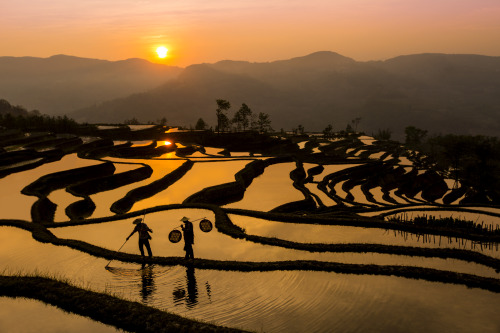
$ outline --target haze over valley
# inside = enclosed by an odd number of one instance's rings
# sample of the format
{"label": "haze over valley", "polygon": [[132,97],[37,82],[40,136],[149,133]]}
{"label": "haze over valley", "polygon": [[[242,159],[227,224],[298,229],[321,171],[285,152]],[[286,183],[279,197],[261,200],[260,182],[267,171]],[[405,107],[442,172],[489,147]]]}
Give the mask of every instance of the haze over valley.
{"label": "haze over valley", "polygon": [[127,119],[136,118],[142,123],[165,117],[170,125],[193,126],[201,116],[211,127],[215,125],[215,99],[222,98],[231,102],[234,111],[244,102],[255,112],[264,112],[270,115],[273,128],[290,130],[300,124],[308,131],[321,131],[330,123],[336,131],[343,129],[355,118],[361,117],[359,129],[371,134],[380,129],[389,129],[397,134],[410,125],[423,128],[435,133],[479,134],[497,136],[500,125],[500,57],[473,55],[421,54],[402,56],[383,61],[360,62],[333,52],[324,51],[286,60],[258,63],[231,60],[193,65],[184,68],[155,64],[139,59],[112,62],[59,55],[44,59],[26,57],[20,58],[0,57],[0,89],[2,97],[13,103],[51,115],[67,115],[78,121],[96,123],[120,123]]}
{"label": "haze over valley", "polygon": [[142,59],[129,59],[121,61],[111,61],[85,58],[63,55],[56,55],[48,58],[26,57],[0,57],[0,97],[5,99],[14,104],[18,104],[30,109],[36,109],[45,114],[56,115],[70,114],[72,111],[110,99],[127,96],[130,94],[149,90],[163,83],[170,78],[176,76],[182,69],[178,67],[155,64]]}

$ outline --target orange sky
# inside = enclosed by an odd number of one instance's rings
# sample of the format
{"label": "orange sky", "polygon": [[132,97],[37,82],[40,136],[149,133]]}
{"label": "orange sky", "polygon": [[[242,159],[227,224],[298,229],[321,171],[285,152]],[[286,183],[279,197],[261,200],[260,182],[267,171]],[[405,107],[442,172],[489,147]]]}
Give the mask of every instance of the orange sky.
{"label": "orange sky", "polygon": [[[360,61],[385,59],[403,54],[432,52],[453,53],[470,53],[500,56],[500,0],[311,0],[307,1],[289,0],[211,0],[97,0],[77,1],[55,0],[15,0],[0,3],[0,56],[29,56],[46,57],[56,54],[65,54],[93,58],[116,60],[136,57],[183,67],[194,63],[213,62],[226,59],[256,61],[269,61],[305,55],[316,51],[331,50]],[[154,51],[160,44],[169,48],[169,56],[164,60],[158,59]]]}

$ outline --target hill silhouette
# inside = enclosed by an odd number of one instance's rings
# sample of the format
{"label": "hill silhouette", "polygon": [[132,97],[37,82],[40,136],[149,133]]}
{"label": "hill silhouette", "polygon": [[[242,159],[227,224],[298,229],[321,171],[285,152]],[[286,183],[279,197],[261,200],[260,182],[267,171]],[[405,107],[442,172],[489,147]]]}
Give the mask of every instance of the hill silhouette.
{"label": "hill silhouette", "polygon": [[14,104],[19,104],[29,109],[37,109],[46,114],[53,115],[62,115],[81,108],[115,98],[122,97],[138,92],[152,89],[174,77],[180,72],[181,68],[151,63],[141,59],[130,59],[119,61],[111,61],[82,58],[64,55],[57,55],[47,58],[23,57],[0,57],[0,98],[4,98]]}
{"label": "hill silhouette", "polygon": [[[343,129],[355,118],[362,117],[358,129],[370,134],[382,129],[390,129],[396,134],[401,134],[406,126],[412,125],[436,133],[454,133],[499,136],[500,120],[500,58],[476,55],[426,54],[401,56],[383,61],[359,62],[334,52],[322,51],[305,56],[285,60],[258,63],[226,60],[211,64],[196,64],[183,69],[157,66],[137,59],[114,63],[79,58],[73,59],[62,56],[48,58],[55,62],[81,61],[81,68],[71,70],[79,73],[71,84],[61,85],[54,82],[41,88],[43,80],[32,80],[30,87],[47,90],[41,96],[60,93],[58,99],[64,107],[57,106],[57,110],[78,110],[68,115],[78,121],[99,122],[120,122],[134,117],[143,122],[166,117],[170,124],[193,126],[200,117],[213,127],[216,123],[215,100],[219,98],[229,100],[233,106],[229,114],[230,118],[243,102],[256,113],[263,112],[269,114],[275,129],[291,129],[303,124],[306,131],[321,131],[330,123],[335,131]],[[112,66],[109,76],[118,83],[101,80],[84,66],[87,62]],[[101,98],[82,106],[81,89],[65,92],[66,85],[83,87],[90,80],[93,94]],[[138,64],[151,69],[149,76],[158,78],[156,87],[144,78],[147,74],[141,72],[143,80],[135,79],[130,68]],[[44,111],[40,102],[37,106],[20,100],[6,98],[13,102]],[[109,90],[121,95],[113,99]],[[166,74],[158,74],[158,68],[163,68]],[[10,78],[21,77],[12,72]],[[123,89],[125,82],[130,85]]]}
{"label": "hill silhouette", "polygon": [[274,128],[290,129],[300,124],[310,131],[320,131],[330,124],[337,130],[343,129],[353,118],[362,117],[359,128],[369,133],[388,128],[396,132],[409,125],[420,127],[436,133],[453,133],[478,134],[498,136],[500,125],[500,58],[475,55],[421,54],[398,57],[384,61],[359,62],[333,52],[318,52],[303,57],[264,63],[255,63],[227,60],[211,64],[190,65],[175,79],[151,91],[104,103],[96,107],[85,108],[75,113],[76,119],[90,121],[120,121],[134,116],[143,121],[165,116],[171,123],[193,125],[200,116],[209,123],[215,124],[215,98],[228,99],[236,110],[242,103],[246,103],[256,112],[270,113]]}

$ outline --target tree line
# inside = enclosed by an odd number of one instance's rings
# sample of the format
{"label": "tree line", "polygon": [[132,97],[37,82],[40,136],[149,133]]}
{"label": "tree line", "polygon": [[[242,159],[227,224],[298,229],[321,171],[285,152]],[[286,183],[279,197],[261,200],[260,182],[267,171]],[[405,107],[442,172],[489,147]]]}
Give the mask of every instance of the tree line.
{"label": "tree line", "polygon": [[4,99],[0,99],[0,126],[10,129],[19,129],[27,132],[30,131],[49,131],[57,133],[77,133],[83,126],[72,119],[71,119],[66,116],[60,116],[54,117],[41,114],[38,110],[28,111],[23,107],[19,106],[14,106]]}
{"label": "tree line", "polygon": [[[11,105],[8,101],[4,99],[0,99],[0,115],[10,114],[14,116],[23,115],[28,115],[29,113],[24,107],[17,105],[18,106]],[[31,112],[34,113],[40,113],[36,110],[35,110]]]}
{"label": "tree line", "polygon": [[419,154],[411,154],[412,158],[423,167],[437,169],[455,181],[455,185],[461,184],[478,191],[478,198],[485,202],[500,202],[500,142],[497,138],[479,135],[458,135],[452,134],[428,136],[428,131],[408,125],[405,129],[405,146],[410,149],[419,152]]}
{"label": "tree line", "polygon": [[[268,133],[273,131],[270,117],[267,113],[259,112],[256,116],[247,104],[243,103],[237,111],[236,111],[231,119],[229,118],[228,113],[230,111],[231,105],[229,101],[222,99],[217,99],[216,102],[217,106],[216,111],[216,116],[217,124],[214,130],[219,133],[232,130],[237,131],[245,131],[250,130],[257,131],[261,133]],[[201,118],[199,118],[195,126],[195,130],[205,130],[208,126],[206,122]]]}

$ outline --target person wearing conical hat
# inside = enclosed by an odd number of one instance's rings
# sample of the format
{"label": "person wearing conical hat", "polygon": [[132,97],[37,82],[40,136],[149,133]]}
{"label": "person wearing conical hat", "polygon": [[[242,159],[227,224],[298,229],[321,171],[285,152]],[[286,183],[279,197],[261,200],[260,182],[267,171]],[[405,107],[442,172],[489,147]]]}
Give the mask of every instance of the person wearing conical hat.
{"label": "person wearing conical hat", "polygon": [[181,228],[183,232],[184,243],[185,241],[184,249],[186,253],[185,255],[185,259],[194,259],[193,247],[194,241],[194,235],[193,226],[192,222],[189,221],[189,218],[185,217],[184,217],[180,220],[185,223],[183,224],[185,225],[181,225]]}
{"label": "person wearing conical hat", "polygon": [[144,246],[147,249],[149,257],[152,257],[152,253],[150,245],[149,240],[152,239],[151,235],[149,233],[154,231],[148,227],[147,224],[145,224],[141,218],[136,218],[132,223],[136,225],[134,229],[131,234],[127,237],[127,241],[135,232],[138,232],[139,236],[139,244],[138,242],[140,252],[141,252],[142,257],[144,257]]}

